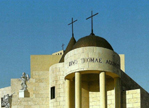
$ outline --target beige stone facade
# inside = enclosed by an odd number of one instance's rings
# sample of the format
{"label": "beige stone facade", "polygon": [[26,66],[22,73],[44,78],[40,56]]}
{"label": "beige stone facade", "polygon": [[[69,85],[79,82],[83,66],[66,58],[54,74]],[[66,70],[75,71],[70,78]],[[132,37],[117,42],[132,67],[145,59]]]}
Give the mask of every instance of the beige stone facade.
{"label": "beige stone facade", "polygon": [[[12,97],[11,108],[149,108],[149,94],[145,90],[126,74],[125,69],[125,57],[123,54],[119,55],[110,48],[108,48],[97,46],[88,46],[76,48],[72,48],[73,44],[69,43],[68,47],[66,52],[61,51],[54,53],[51,55],[31,55],[31,77],[29,81],[27,81],[27,88],[29,95],[23,98],[19,98],[19,91],[21,88],[21,81],[18,79],[11,79],[11,87],[5,88],[0,89],[0,96],[3,97],[2,95],[15,93]],[[62,57],[64,61],[60,62]],[[71,40],[73,40],[73,36]],[[59,54],[62,53],[63,55]]]}

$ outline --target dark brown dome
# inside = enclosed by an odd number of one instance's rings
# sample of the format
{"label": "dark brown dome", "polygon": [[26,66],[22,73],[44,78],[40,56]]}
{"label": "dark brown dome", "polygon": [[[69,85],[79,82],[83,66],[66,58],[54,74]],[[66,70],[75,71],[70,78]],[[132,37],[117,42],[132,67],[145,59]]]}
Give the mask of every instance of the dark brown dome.
{"label": "dark brown dome", "polygon": [[96,36],[93,34],[90,35],[85,37],[84,37],[78,40],[73,47],[73,49],[80,48],[81,47],[94,46],[106,48],[112,50],[113,50],[112,46],[108,43],[109,42],[104,39],[104,38]]}

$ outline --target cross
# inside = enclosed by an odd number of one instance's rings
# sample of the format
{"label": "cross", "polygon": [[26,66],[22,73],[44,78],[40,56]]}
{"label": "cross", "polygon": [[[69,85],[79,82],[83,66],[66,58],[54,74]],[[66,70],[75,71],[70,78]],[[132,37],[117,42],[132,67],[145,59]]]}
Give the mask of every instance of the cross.
{"label": "cross", "polygon": [[62,44],[62,50],[64,50],[64,44]]}
{"label": "cross", "polygon": [[73,23],[77,21],[76,19],[74,22],[72,17],[72,22],[67,25],[71,25],[72,23],[72,36],[74,36],[73,29]]}
{"label": "cross", "polygon": [[91,16],[85,19],[87,20],[91,18],[91,34],[95,34],[93,32],[93,17],[98,14],[99,13],[97,13],[93,15],[93,11],[91,11]]}

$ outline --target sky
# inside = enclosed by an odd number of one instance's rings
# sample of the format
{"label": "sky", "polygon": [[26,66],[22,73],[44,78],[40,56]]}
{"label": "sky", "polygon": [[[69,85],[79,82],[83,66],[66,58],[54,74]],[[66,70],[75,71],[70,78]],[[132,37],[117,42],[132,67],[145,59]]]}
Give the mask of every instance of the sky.
{"label": "sky", "polygon": [[67,26],[71,22],[71,18],[79,20],[74,23],[74,36],[76,40],[88,35],[91,33],[91,21],[85,19],[90,16],[92,11],[99,14],[94,17],[94,31],[95,35],[100,36],[106,39],[112,46],[115,52],[119,54],[125,54],[125,69],[127,74],[147,91],[149,92],[149,40],[149,1],[147,0],[0,0],[0,77],[0,88],[10,86],[10,80],[16,78],[20,78],[23,71],[30,75],[30,55],[48,55],[58,51],[62,50],[62,44],[65,44],[65,49],[71,37],[71,26]]}

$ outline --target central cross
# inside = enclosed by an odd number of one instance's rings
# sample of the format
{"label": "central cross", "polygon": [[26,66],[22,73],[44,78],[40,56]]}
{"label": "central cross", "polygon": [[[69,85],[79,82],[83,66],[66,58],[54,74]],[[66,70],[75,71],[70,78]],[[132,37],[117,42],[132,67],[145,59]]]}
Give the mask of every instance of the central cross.
{"label": "central cross", "polygon": [[93,11],[91,11],[91,16],[85,19],[87,20],[91,18],[91,34],[95,34],[93,32],[93,17],[98,14],[99,13],[97,13],[93,15]]}
{"label": "central cross", "polygon": [[74,22],[72,17],[72,22],[67,25],[71,25],[72,23],[72,36],[74,36],[73,29],[73,23],[77,21],[76,19]]}

